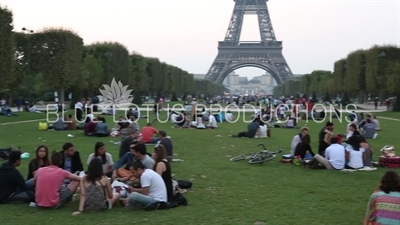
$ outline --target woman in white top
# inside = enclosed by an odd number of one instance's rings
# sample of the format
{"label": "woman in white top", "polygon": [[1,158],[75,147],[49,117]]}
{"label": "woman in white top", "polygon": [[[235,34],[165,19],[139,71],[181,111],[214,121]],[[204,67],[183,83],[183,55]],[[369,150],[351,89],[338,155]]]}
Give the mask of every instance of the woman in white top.
{"label": "woman in white top", "polygon": [[266,138],[267,136],[267,125],[263,123],[264,124],[260,124],[259,128],[259,132],[257,133],[256,138]]}
{"label": "woman in white top", "polygon": [[215,117],[215,116],[210,113],[209,117],[209,121],[208,128],[215,129],[213,128],[218,128],[217,121]]}
{"label": "woman in white top", "polygon": [[348,139],[347,143],[349,144],[346,148],[345,156],[347,164],[345,166],[346,169],[359,169],[364,167],[363,161],[366,159],[365,150],[365,149],[360,146],[360,141],[358,137],[356,136],[352,136]]}
{"label": "woman in white top", "polygon": [[87,160],[87,164],[89,165],[91,161],[95,158],[97,158],[101,159],[102,163],[103,174],[109,177],[111,177],[113,171],[113,167],[114,163],[113,162],[112,155],[106,152],[105,145],[103,142],[97,142],[95,145],[94,153],[90,154]]}
{"label": "woman in white top", "polygon": [[197,116],[196,123],[197,121],[196,125],[196,129],[205,129],[206,127],[204,123],[203,118],[204,117],[200,116],[198,118]]}

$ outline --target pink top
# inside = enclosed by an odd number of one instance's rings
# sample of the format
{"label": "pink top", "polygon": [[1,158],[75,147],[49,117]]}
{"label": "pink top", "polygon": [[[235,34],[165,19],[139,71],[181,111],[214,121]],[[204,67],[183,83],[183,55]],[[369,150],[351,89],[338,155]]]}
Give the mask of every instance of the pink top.
{"label": "pink top", "polygon": [[67,179],[70,174],[70,172],[64,170],[58,167],[54,166],[41,167],[43,168],[38,169],[35,175],[36,183],[35,198],[37,206],[46,207],[52,207],[58,204],[60,199],[59,198],[59,191],[62,184],[65,179]]}

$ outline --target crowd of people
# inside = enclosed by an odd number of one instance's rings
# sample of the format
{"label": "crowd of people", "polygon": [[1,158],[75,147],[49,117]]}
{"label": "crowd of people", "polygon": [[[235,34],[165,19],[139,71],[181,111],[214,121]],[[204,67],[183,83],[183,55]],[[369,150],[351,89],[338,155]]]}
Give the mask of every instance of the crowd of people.
{"label": "crowd of people", "polygon": [[[173,186],[171,165],[168,159],[166,147],[159,143],[154,147],[152,154],[148,154],[146,144],[134,139],[133,135],[124,139],[128,140],[133,139],[128,146],[128,151],[114,163],[113,156],[105,150],[105,143],[97,142],[94,147],[94,152],[90,154],[86,162],[88,166],[85,171],[79,151],[75,151],[75,146],[71,143],[65,143],[62,147],[62,151],[55,151],[51,153],[45,145],[38,146],[35,157],[30,162],[26,180],[16,168],[21,165],[21,151],[15,150],[9,154],[8,162],[3,163],[0,168],[0,203],[25,203],[34,202],[37,208],[60,208],[73,200],[74,193],[79,193],[80,198],[79,209],[72,215],[77,215],[85,211],[98,211],[110,209],[117,202],[125,206],[136,208],[143,207],[147,210],[153,210],[158,208],[160,204],[171,202],[176,194]],[[130,185],[128,189],[129,195],[123,196],[112,190],[111,183],[116,180]],[[126,151],[125,146],[121,146],[121,151]]]}
{"label": "crowd of people", "polygon": [[[141,118],[139,109],[130,109],[125,117],[121,117],[112,129],[108,128],[105,117],[96,117],[89,111],[83,119],[84,100],[75,104],[77,118],[68,117],[48,128],[52,130],[76,129],[77,124],[68,121],[80,121],[85,135],[98,137],[115,136],[121,138],[118,161],[107,151],[103,142],[96,142],[93,153],[86,159],[87,169],[85,171],[80,155],[72,143],[65,143],[62,147],[62,151],[50,153],[47,147],[42,145],[37,148],[35,158],[30,161],[26,180],[16,168],[21,165],[21,152],[17,150],[11,152],[8,159],[0,168],[0,203],[21,203],[34,202],[37,208],[60,208],[72,201],[75,192],[79,195],[79,207],[72,215],[78,215],[87,211],[99,211],[111,209],[117,202],[129,208],[144,207],[147,211],[159,208],[161,204],[171,202],[177,193],[173,184],[171,163],[173,159],[173,145],[165,130],[158,130],[152,125],[158,122],[159,113],[162,108],[162,100],[155,103],[153,110],[155,119],[141,128],[137,122],[137,118]],[[301,127],[299,133],[293,137],[291,144],[291,160],[296,161],[306,161],[330,170],[358,169],[374,166],[372,158],[374,151],[366,140],[378,137],[377,133],[381,128],[376,116],[353,113],[349,115],[349,123],[344,134],[335,131],[334,124],[329,120],[318,134],[318,149],[315,153],[311,147],[311,136],[309,127]],[[400,207],[400,178],[396,172],[388,171],[383,177],[378,191],[371,196],[364,225],[377,224],[392,224],[384,221],[400,222],[400,216],[392,213]],[[297,107],[291,108],[282,102],[273,100],[269,103],[274,105],[275,112],[271,112],[270,107],[255,112],[251,121],[247,126],[247,130],[232,137],[253,138],[271,137],[271,127],[296,128],[299,117]],[[218,122],[233,121],[234,117],[231,111],[214,113],[208,110],[196,110],[197,101],[193,99],[191,112],[178,112],[168,111],[168,118],[175,128],[210,129],[218,129]],[[124,182],[128,187],[128,196],[112,188],[112,181]],[[278,125],[274,121],[287,119],[284,125]],[[147,153],[147,147],[155,145],[152,154]],[[306,117],[315,117],[312,111],[307,111]],[[389,204],[392,208],[388,209]]]}

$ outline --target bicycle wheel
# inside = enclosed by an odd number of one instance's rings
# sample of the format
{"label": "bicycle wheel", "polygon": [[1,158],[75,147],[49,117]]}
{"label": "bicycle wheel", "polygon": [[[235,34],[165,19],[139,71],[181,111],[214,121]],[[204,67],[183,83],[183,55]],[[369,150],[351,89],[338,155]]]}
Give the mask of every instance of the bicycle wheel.
{"label": "bicycle wheel", "polygon": [[277,156],[274,154],[269,154],[261,155],[261,154],[256,157],[251,158],[249,161],[250,164],[259,164],[263,163],[267,161],[269,161],[275,158]]}
{"label": "bicycle wheel", "polygon": [[249,154],[244,154],[234,157],[229,160],[232,162],[239,161],[247,159],[249,159],[255,154],[253,153],[247,153]]}

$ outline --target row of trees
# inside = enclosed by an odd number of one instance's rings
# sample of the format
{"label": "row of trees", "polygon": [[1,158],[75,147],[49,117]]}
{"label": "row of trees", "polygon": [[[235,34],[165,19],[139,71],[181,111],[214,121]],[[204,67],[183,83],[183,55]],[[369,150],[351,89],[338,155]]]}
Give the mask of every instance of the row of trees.
{"label": "row of trees", "polygon": [[[298,79],[294,80],[290,80],[274,88],[274,95],[294,95],[301,93],[311,94],[315,96],[326,96],[327,100],[337,96],[342,97],[347,96],[350,98],[355,98],[362,103],[368,101],[368,95],[372,100],[377,96],[382,103],[387,97],[396,97],[396,99],[400,99],[400,48],[396,46],[374,46],[367,50],[359,50],[349,53],[346,58],[338,60],[334,64],[334,68],[333,72],[329,71],[314,71],[310,74],[304,75]],[[394,109],[400,111],[400,100],[398,100],[397,105]]]}
{"label": "row of trees", "polygon": [[37,99],[43,98],[44,92],[52,96],[54,91],[59,91],[60,101],[64,103],[64,97],[73,92],[74,99],[83,96],[95,96],[102,84],[110,84],[113,78],[119,81],[133,89],[135,102],[140,103],[142,95],[172,97],[203,94],[207,95],[222,94],[224,90],[224,86],[205,80],[195,80],[193,75],[175,66],[162,62],[157,58],[146,57],[136,52],[129,53],[126,47],[119,43],[106,42],[84,45],[83,40],[79,35],[70,30],[58,28],[45,29],[39,32],[14,32],[12,24],[13,20],[12,12],[0,6],[0,91],[9,97],[21,97]]}

